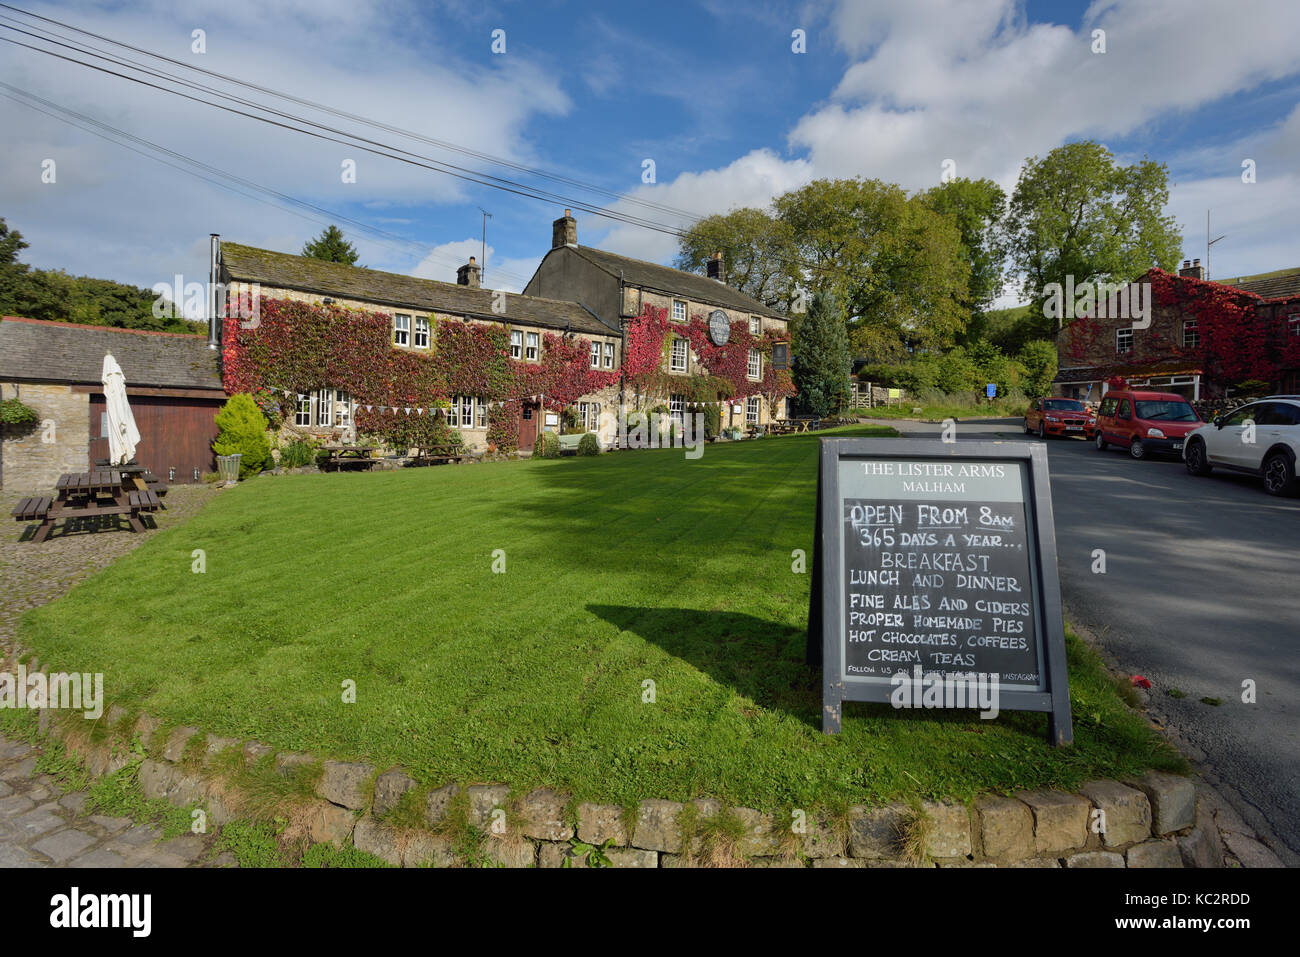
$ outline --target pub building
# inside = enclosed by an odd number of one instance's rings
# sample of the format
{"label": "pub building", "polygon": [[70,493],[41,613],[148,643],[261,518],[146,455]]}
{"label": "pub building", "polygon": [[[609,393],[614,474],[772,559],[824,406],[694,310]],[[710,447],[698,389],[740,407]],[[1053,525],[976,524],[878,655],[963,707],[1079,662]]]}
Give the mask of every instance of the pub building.
{"label": "pub building", "polygon": [[[621,368],[629,324],[648,305],[667,310],[671,328],[684,327],[691,317],[722,313],[728,322],[744,321],[752,334],[771,332],[786,337],[788,324],[785,316],[725,284],[724,263],[718,254],[707,263],[708,275],[699,275],[577,245],[577,222],[568,211],[553,223],[553,244],[522,294],[501,294],[480,285],[481,268],[472,256],[459,270],[455,284],[331,262],[228,242],[212,235],[212,283],[232,303],[251,296],[326,304],[387,314],[391,318],[392,348],[432,354],[438,321],[502,324],[509,331],[510,358],[528,363],[541,362],[547,332],[590,340],[592,368],[610,372]],[[580,397],[573,405],[584,431],[596,432],[603,449],[617,445],[619,406],[648,408],[662,403],[675,416],[693,411],[683,395],[637,396],[620,380],[598,392]],[[320,388],[303,396],[289,422],[297,432],[334,436],[352,419],[356,404],[344,390]],[[487,446],[487,402],[480,396],[453,396],[443,414],[472,450]],[[544,415],[538,397],[526,397],[520,408],[519,450],[531,452],[543,428],[558,431],[556,419]],[[723,422],[754,427],[786,416],[784,407],[773,411],[762,396],[750,396],[723,413]],[[666,351],[663,370],[671,376],[688,376],[704,372],[683,329]],[[751,381],[761,380],[768,358],[755,350],[748,358],[747,373]],[[215,345],[219,333],[215,322],[209,336]]]}

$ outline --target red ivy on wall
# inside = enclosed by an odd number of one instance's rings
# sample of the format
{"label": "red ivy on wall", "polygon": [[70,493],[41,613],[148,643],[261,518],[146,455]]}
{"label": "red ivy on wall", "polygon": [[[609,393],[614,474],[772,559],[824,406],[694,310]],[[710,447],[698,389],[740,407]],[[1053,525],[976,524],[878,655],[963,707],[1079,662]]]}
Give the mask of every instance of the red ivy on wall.
{"label": "red ivy on wall", "polygon": [[[541,363],[525,363],[510,358],[508,334],[503,326],[447,320],[436,321],[432,330],[432,347],[427,354],[392,347],[391,315],[299,301],[261,298],[256,326],[248,328],[233,314],[223,321],[223,384],[228,393],[249,392],[275,421],[291,416],[297,396],[321,388],[345,389],[359,405],[355,418],[357,430],[404,441],[412,427],[379,408],[397,408],[402,419],[421,420],[459,394],[477,396],[506,406],[494,405],[489,414],[489,439],[502,449],[517,447],[517,420],[520,398],[545,392],[548,404],[562,404],[615,382],[618,372],[590,369],[590,340],[546,333]],[[423,431],[435,432],[431,422]]]}

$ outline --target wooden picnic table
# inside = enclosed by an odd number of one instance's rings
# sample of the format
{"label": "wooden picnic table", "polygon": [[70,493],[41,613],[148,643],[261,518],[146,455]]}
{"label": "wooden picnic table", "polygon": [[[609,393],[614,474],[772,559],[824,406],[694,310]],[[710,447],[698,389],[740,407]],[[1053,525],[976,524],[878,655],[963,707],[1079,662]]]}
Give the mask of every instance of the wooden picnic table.
{"label": "wooden picnic table", "polygon": [[[155,492],[161,497],[166,495],[169,486],[146,468],[133,461],[125,464],[117,465],[112,464],[108,459],[96,459],[94,463],[99,469],[116,469],[125,477],[135,480],[135,488],[142,490],[147,488]],[[130,487],[131,482],[125,483]]]}
{"label": "wooden picnic table", "polygon": [[416,447],[415,464],[457,464],[467,457],[464,448],[445,445]]}
{"label": "wooden picnic table", "polygon": [[328,458],[323,465],[326,469],[332,468],[340,471],[343,467],[357,466],[368,470],[372,469],[377,460],[371,457],[372,448],[366,446],[344,445],[327,445],[320,448],[328,454]]}
{"label": "wooden picnic table", "polygon": [[11,512],[16,521],[40,523],[31,541],[40,542],[47,539],[56,521],[108,515],[125,515],[132,531],[143,531],[145,527],[141,518],[141,514],[165,508],[155,490],[134,488],[136,479],[118,469],[98,469],[82,473],[65,473],[57,481],[54,495],[24,498]]}

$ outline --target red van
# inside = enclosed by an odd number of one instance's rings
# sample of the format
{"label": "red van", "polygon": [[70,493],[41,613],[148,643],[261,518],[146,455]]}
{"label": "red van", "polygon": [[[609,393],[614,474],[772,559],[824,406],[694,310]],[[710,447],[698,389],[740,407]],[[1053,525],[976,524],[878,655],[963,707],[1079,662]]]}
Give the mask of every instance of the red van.
{"label": "red van", "polygon": [[1102,452],[1111,444],[1127,448],[1134,459],[1142,459],[1155,452],[1181,456],[1186,435],[1204,423],[1184,396],[1171,393],[1125,390],[1112,390],[1103,397],[1097,418],[1095,445]]}

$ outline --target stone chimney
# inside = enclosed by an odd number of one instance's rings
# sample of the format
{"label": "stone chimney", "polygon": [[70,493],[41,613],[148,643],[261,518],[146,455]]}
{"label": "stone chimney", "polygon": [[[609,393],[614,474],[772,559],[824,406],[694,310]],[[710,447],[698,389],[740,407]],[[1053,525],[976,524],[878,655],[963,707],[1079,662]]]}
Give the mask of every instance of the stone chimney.
{"label": "stone chimney", "polygon": [[1199,279],[1203,280],[1205,278],[1203,266],[1202,268],[1199,258],[1189,261],[1185,260],[1182,267],[1179,271],[1179,276]]}
{"label": "stone chimney", "polygon": [[726,281],[724,264],[721,251],[716,251],[707,263],[707,277],[724,284]]}
{"label": "stone chimney", "polygon": [[475,257],[471,256],[468,263],[459,267],[457,274],[457,284],[473,288],[479,288],[481,270],[479,265],[477,265]]}
{"label": "stone chimney", "polygon": [[553,233],[552,248],[558,248],[562,246],[577,247],[577,239],[576,219],[572,217],[570,209],[565,209],[563,217],[553,221]]}

